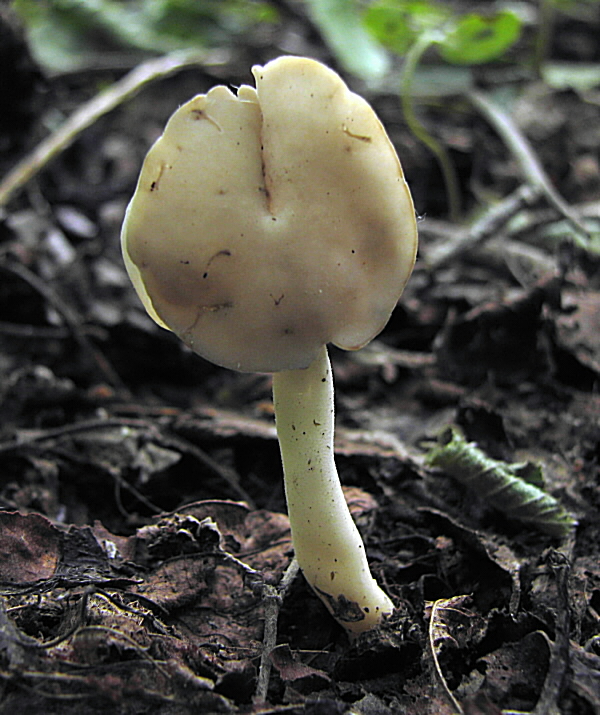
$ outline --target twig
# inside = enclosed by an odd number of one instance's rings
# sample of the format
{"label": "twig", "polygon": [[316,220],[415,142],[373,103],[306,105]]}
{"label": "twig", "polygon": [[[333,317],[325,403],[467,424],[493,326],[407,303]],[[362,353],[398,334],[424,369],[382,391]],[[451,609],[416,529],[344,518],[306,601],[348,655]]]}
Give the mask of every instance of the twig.
{"label": "twig", "polygon": [[205,55],[197,50],[176,52],[144,62],[112,85],[81,106],[65,122],[60,128],[37,145],[33,151],[22,160],[8,173],[0,184],[0,207],[6,204],[15,193],[20,190],[42,169],[46,166],[59,154],[71,145],[82,132],[126,100],[131,98],[150,82],[164,78],[186,67],[202,64],[206,59]]}
{"label": "twig", "polygon": [[558,551],[553,551],[549,553],[548,564],[554,574],[557,592],[557,604],[555,626],[555,640],[551,651],[550,662],[542,690],[538,702],[530,715],[557,715],[561,712],[558,704],[569,665],[569,642],[570,620],[568,582],[570,571],[570,564],[565,554]]}
{"label": "twig", "polygon": [[59,313],[79,346],[92,360],[108,384],[126,393],[127,391],[119,376],[103,354],[93,344],[83,332],[81,328],[82,320],[72,307],[63,300],[52,287],[24,265],[15,261],[4,261],[0,262],[0,268],[17,276],[31,287],[53,308]]}
{"label": "twig", "polygon": [[6,335],[23,339],[27,339],[42,340],[46,339],[51,340],[61,340],[71,338],[71,333],[66,326],[42,326],[27,324],[14,323],[6,321],[0,321],[0,333]]}
{"label": "twig", "polygon": [[[252,499],[248,493],[240,486],[238,475],[233,471],[221,465],[197,446],[178,436],[163,432],[153,423],[137,419],[109,417],[111,418],[86,420],[51,429],[31,431],[16,438],[0,443],[0,454],[12,452],[31,445],[43,443],[52,440],[58,440],[82,433],[121,428],[144,431],[148,432],[154,439],[164,446],[178,449],[182,452],[192,455],[196,459],[204,466],[228,484],[238,498],[246,502],[250,507],[254,506]],[[128,483],[117,474],[113,474],[117,484],[130,492],[154,511],[158,513],[160,509],[147,500]]]}
{"label": "twig", "polygon": [[247,503],[249,507],[255,508],[255,504],[249,493],[241,486],[238,474],[234,470],[222,465],[212,458],[203,450],[186,439],[174,434],[172,433],[162,435],[162,441],[167,446],[176,448],[191,455],[205,467],[219,477],[231,488],[238,498]]}
{"label": "twig", "polygon": [[537,187],[552,206],[562,215],[569,220],[573,227],[589,241],[590,235],[588,230],[568,204],[556,190],[548,177],[537,156],[532,146],[507,113],[485,94],[472,88],[467,93],[468,98],[494,128],[518,162],[526,179],[533,187]]}
{"label": "twig", "polygon": [[497,234],[506,224],[512,218],[524,208],[530,206],[536,202],[542,194],[542,188],[536,185],[524,184],[511,194],[490,208],[483,216],[479,218],[468,227],[458,233],[454,240],[447,241],[432,250],[426,259],[428,269],[434,270],[445,266]]}
{"label": "twig", "polygon": [[268,584],[263,584],[263,589],[262,598],[264,605],[264,625],[262,649],[261,653],[259,669],[255,694],[253,699],[255,703],[266,703],[270,676],[272,665],[271,654],[276,645],[277,633],[277,624],[281,601],[280,594],[276,588]]}
{"label": "twig", "polygon": [[538,16],[536,24],[537,30],[535,36],[534,46],[533,65],[534,74],[538,79],[542,77],[542,70],[543,64],[547,61],[549,50],[553,37],[555,27],[556,13],[558,5],[552,0],[541,0],[538,4]]}
{"label": "twig", "polygon": [[108,418],[102,419],[83,420],[79,422],[55,428],[22,432],[20,437],[0,443],[0,454],[14,451],[27,446],[76,434],[99,430],[125,427],[150,430],[152,425],[142,420],[123,418]]}
{"label": "twig", "polygon": [[263,642],[256,688],[253,700],[256,704],[266,702],[272,665],[271,654],[276,645],[278,617],[281,605],[286,594],[299,571],[299,566],[295,557],[290,563],[283,576],[277,588],[267,584],[263,584],[264,620]]}

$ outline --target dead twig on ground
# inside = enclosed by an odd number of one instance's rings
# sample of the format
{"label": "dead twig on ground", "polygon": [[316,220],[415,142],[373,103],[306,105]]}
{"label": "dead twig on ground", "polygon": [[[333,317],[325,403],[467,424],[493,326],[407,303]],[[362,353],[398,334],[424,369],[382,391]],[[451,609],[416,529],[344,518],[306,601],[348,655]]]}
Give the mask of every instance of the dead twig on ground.
{"label": "dead twig on ground", "polygon": [[[238,475],[232,470],[220,464],[201,449],[187,440],[171,433],[165,433],[154,424],[146,420],[110,417],[112,418],[86,420],[49,429],[21,432],[16,438],[0,443],[0,454],[21,450],[29,446],[43,444],[48,448],[47,442],[57,442],[75,435],[113,429],[146,432],[157,442],[167,448],[171,448],[190,455],[211,472],[223,480],[230,488],[238,499],[246,502],[250,507],[254,508],[253,500],[240,484]],[[162,510],[150,502],[130,484],[116,473],[111,473],[117,487],[126,489],[155,513],[159,513]]]}
{"label": "dead twig on ground", "polygon": [[[568,581],[571,567],[568,557],[560,551],[551,551],[548,556],[548,565],[554,575],[557,593],[557,601],[555,631],[555,639],[551,649],[550,662],[540,697],[531,715],[560,715],[559,701],[562,694],[565,680],[569,668],[570,652],[570,645],[569,641],[570,631],[570,614]],[[567,553],[572,549],[572,545],[567,549]]]}
{"label": "dead twig on ground", "polygon": [[33,288],[63,319],[73,338],[82,350],[91,360],[104,380],[110,385],[126,394],[128,392],[117,373],[102,352],[91,342],[82,329],[83,320],[69,304],[46,282],[24,265],[15,261],[1,260],[0,266],[3,270],[16,276]]}
{"label": "dead twig on ground", "polygon": [[277,588],[267,584],[263,585],[264,616],[265,622],[264,627],[263,642],[256,688],[254,698],[254,703],[262,703],[267,701],[267,695],[272,664],[271,654],[276,645],[277,637],[277,625],[280,608],[286,594],[299,571],[298,561],[294,558],[286,570]]}
{"label": "dead twig on ground", "polygon": [[586,241],[590,240],[589,231],[569,205],[556,190],[547,175],[532,146],[507,113],[485,94],[476,90],[470,90],[467,95],[471,102],[492,126],[502,139],[518,163],[525,178],[532,187],[537,188],[552,206],[563,216],[567,218],[577,232],[582,234]]}
{"label": "dead twig on ground", "polygon": [[529,183],[521,186],[515,191],[493,206],[469,226],[459,232],[456,236],[433,249],[426,259],[428,269],[433,270],[444,267],[450,263],[498,234],[512,218],[524,208],[531,206],[539,200],[543,192],[540,186]]}

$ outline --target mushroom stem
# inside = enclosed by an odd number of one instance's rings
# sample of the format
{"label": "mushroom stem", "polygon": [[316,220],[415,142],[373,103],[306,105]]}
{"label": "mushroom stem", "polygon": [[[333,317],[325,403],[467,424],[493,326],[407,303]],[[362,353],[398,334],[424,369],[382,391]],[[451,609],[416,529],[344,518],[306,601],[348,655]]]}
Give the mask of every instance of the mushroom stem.
{"label": "mushroom stem", "polygon": [[380,623],[384,614],[390,614],[394,608],[390,599],[381,589],[371,575],[361,537],[348,509],[340,483],[334,459],[334,406],[332,370],[325,345],[309,368],[276,372],[273,377],[273,392],[277,428],[284,471],[286,495],[295,554],[306,579],[336,619],[352,634],[367,631]]}

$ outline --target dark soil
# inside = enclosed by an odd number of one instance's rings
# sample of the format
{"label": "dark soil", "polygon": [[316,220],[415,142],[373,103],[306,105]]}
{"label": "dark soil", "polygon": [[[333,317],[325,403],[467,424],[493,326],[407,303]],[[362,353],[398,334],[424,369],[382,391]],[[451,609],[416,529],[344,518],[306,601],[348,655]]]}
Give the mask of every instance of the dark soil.
{"label": "dark soil", "polygon": [[[559,193],[596,238],[596,248],[540,193],[528,194],[518,159],[465,97],[419,103],[419,117],[448,146],[460,176],[464,216],[461,225],[447,221],[444,186],[435,161],[407,130],[394,89],[375,92],[353,83],[375,105],[398,150],[420,215],[420,254],[414,274],[385,331],[358,354],[332,350],[336,387],[338,468],[366,543],[373,573],[395,602],[397,612],[379,629],[351,642],[298,575],[279,598],[278,585],[292,558],[268,376],[220,370],[193,354],[146,316],[127,278],[120,255],[119,230],[144,154],[178,104],[218,83],[250,83],[249,67],[286,51],[292,35],[302,52],[336,65],[312,26],[295,11],[269,33],[250,34],[217,64],[184,70],[153,84],[93,124],[9,200],[0,215],[0,713],[205,713],[416,714],[525,712],[588,715],[600,713],[600,252],[600,96],[598,90],[552,89],[523,68],[508,78],[505,66],[488,67],[479,80],[484,91],[507,88],[519,96],[512,115]],[[50,118],[67,115],[124,73],[109,68],[49,78],[35,64],[18,36],[9,30],[14,101],[0,124],[1,170],[4,174],[47,136]],[[541,464],[544,489],[578,522],[557,537],[528,523],[488,493],[485,471],[476,472],[470,489],[450,474],[426,465],[425,454],[450,424],[494,460]],[[599,63],[599,24],[564,22],[573,42],[550,48],[558,59]],[[481,237],[445,260],[440,252],[453,242],[476,234]],[[512,194],[516,199],[507,216],[489,216],[490,206]],[[276,627],[276,648],[261,661],[267,635]]]}

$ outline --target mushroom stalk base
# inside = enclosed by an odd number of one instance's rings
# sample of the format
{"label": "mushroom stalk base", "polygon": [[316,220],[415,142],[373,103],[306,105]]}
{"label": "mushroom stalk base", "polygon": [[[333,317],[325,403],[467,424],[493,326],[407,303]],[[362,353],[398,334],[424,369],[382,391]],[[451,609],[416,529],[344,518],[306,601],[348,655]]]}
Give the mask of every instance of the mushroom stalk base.
{"label": "mushroom stalk base", "polygon": [[276,422],[285,477],[285,488],[295,554],[306,579],[336,619],[352,634],[369,630],[380,623],[384,614],[393,612],[393,603],[377,584],[370,572],[363,542],[349,511],[340,483],[334,459],[334,407],[332,370],[325,346],[315,361],[306,369],[279,372],[274,374],[273,389]]}

